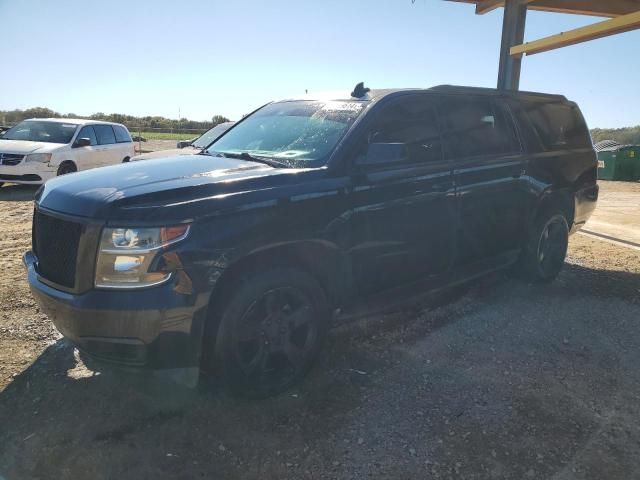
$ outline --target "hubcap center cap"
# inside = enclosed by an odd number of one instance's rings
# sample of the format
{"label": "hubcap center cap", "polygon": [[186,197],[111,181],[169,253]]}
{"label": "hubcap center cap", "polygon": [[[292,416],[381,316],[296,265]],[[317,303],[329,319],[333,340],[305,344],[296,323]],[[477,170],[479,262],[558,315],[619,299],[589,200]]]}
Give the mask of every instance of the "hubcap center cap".
{"label": "hubcap center cap", "polygon": [[287,335],[288,329],[286,318],[283,316],[280,315],[276,316],[270,317],[263,322],[263,331],[265,335],[268,339],[275,340],[283,337]]}

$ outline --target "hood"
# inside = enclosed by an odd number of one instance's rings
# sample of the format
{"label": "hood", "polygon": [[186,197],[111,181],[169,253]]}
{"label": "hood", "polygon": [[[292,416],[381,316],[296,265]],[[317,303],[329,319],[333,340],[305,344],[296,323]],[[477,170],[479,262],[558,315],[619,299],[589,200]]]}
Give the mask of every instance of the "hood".
{"label": "hood", "polygon": [[[278,182],[292,183],[301,169],[280,169],[254,162],[204,155],[186,155],[159,159],[147,162],[132,162],[75,173],[49,180],[36,195],[36,201],[39,207],[74,216],[86,217],[97,220],[146,222],[189,221],[199,216],[210,214],[223,203],[240,203],[246,200],[247,195],[277,186]],[[212,207],[212,200],[216,206]]]}
{"label": "hood", "polygon": [[144,160],[161,158],[170,157],[190,155],[194,155],[201,152],[201,150],[196,148],[190,147],[186,147],[181,149],[175,149],[155,151],[137,155],[131,158],[131,161]]}
{"label": "hood", "polygon": [[17,140],[0,140],[0,152],[5,153],[19,154],[42,153],[48,153],[67,145],[65,144]]}

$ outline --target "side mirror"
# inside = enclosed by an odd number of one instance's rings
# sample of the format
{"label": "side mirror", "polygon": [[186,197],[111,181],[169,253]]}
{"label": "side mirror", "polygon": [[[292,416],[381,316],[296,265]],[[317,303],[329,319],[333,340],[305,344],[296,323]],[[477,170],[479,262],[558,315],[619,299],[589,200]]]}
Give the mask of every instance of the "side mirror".
{"label": "side mirror", "polygon": [[186,140],[184,141],[180,141],[177,143],[177,147],[178,149],[182,149],[184,148],[192,145],[193,140]]}
{"label": "side mirror", "polygon": [[356,165],[382,165],[400,163],[407,160],[407,151],[406,144],[402,143],[371,143],[368,147],[366,155],[359,157],[356,161]]}
{"label": "side mirror", "polygon": [[91,139],[89,138],[84,137],[82,138],[78,138],[75,142],[73,146],[75,148],[90,146],[91,146]]}

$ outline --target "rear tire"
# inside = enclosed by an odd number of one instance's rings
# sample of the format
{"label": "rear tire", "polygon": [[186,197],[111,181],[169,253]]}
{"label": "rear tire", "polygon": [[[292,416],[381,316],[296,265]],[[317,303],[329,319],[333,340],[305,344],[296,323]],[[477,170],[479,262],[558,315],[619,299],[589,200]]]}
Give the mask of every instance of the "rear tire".
{"label": "rear tire", "polygon": [[57,176],[60,176],[76,172],[77,170],[76,166],[72,162],[66,161],[68,162],[63,162],[59,167],[57,171]]}
{"label": "rear tire", "polygon": [[225,384],[232,394],[247,398],[263,398],[281,393],[296,383],[307,373],[317,356],[325,339],[330,318],[326,295],[316,280],[305,272],[291,268],[276,268],[253,274],[234,287],[232,295],[222,310],[220,327],[217,338],[216,359],[221,366]]}
{"label": "rear tire", "polygon": [[527,240],[520,262],[520,271],[527,280],[537,283],[547,283],[553,281],[562,270],[568,249],[569,229],[565,214],[560,211],[551,211],[553,212],[540,215],[536,220]]}

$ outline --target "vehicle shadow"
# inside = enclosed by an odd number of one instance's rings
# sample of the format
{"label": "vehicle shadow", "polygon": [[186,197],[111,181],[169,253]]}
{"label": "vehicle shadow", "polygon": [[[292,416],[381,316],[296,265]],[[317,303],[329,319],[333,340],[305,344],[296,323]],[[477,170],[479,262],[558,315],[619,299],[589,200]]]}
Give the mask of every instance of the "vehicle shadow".
{"label": "vehicle shadow", "polygon": [[[145,478],[160,471],[172,478],[180,472],[186,479],[202,474],[219,478],[238,478],[238,459],[251,460],[247,476],[259,478],[266,467],[269,479],[287,476],[287,461],[277,461],[282,452],[299,457],[319,456],[312,461],[323,463],[320,452],[311,452],[310,446],[317,442],[326,443],[333,449],[335,432],[343,427],[343,417],[360,408],[366,391],[373,383],[373,371],[378,375],[394,364],[356,345],[367,336],[393,332],[406,316],[415,316],[417,309],[438,308],[434,298],[413,299],[406,307],[373,319],[368,327],[363,320],[354,328],[342,327],[334,330],[316,366],[302,385],[277,397],[258,401],[242,400],[228,396],[215,379],[205,380],[197,390],[188,389],[145,373],[137,373],[91,361],[84,362],[82,355],[63,338],[45,349],[34,363],[13,379],[0,396],[0,478],[66,478],[63,472],[69,472],[69,479],[93,471],[91,478]],[[108,457],[113,453],[125,464],[137,456],[135,474],[124,469],[121,463],[109,464]]]}
{"label": "vehicle shadow", "polygon": [[[567,384],[555,392],[555,378],[584,378],[575,372],[595,370],[587,395],[620,387],[605,376],[613,364],[592,346],[573,355],[572,345],[563,345],[561,335],[544,329],[573,327],[587,339],[600,343],[607,326],[601,318],[570,317],[570,311],[558,311],[558,319],[540,323],[522,308],[523,303],[564,302],[587,295],[639,305],[640,275],[630,273],[594,270],[578,265],[569,265],[555,284],[531,286],[498,273],[466,287],[415,300],[398,310],[335,329],[318,363],[301,386],[274,398],[258,401],[239,400],[226,395],[214,381],[213,387],[190,390],[149,376],[106,367],[90,371],[72,346],[62,339],[45,349],[35,362],[15,378],[0,395],[0,478],[320,478],[314,472],[324,473],[351,465],[351,476],[359,477],[366,467],[354,451],[362,443],[372,457],[393,447],[392,439],[408,437],[432,447],[428,462],[446,462],[449,449],[456,452],[456,460],[470,469],[495,460],[493,451],[511,451],[511,456],[501,464],[503,477],[522,478],[531,467],[548,475],[565,467],[567,459],[580,454],[599,427],[579,405],[601,405],[605,396],[580,398],[575,407],[569,400]],[[529,405],[538,390],[557,395],[567,410],[536,411],[536,417],[531,416],[533,406],[512,410],[505,416],[493,405]],[[520,441],[499,437],[494,431],[513,431],[514,439],[527,435],[546,456],[545,462],[519,454]],[[425,466],[398,460],[396,472],[387,471],[386,478],[408,478],[423,472]],[[484,337],[494,339],[518,333],[504,350],[488,352]],[[493,357],[501,355],[524,359],[509,376],[503,363],[482,357],[485,353]],[[429,342],[434,351],[432,363],[416,362],[420,342]],[[531,351],[560,338],[539,356],[545,369],[535,364]],[[491,321],[470,326],[469,317],[488,311]],[[465,436],[449,434],[455,423],[466,421]],[[487,384],[479,373],[484,369],[497,369]],[[578,420],[587,425],[577,432],[571,425]],[[471,352],[457,351],[456,338]],[[468,443],[483,429],[482,441]],[[379,437],[382,446],[366,446]],[[523,383],[513,387],[513,374]],[[544,400],[556,408],[556,398]],[[547,452],[563,451],[561,458]],[[409,371],[398,366],[411,363]],[[467,412],[480,412],[477,418]]]}
{"label": "vehicle shadow", "polygon": [[0,187],[0,201],[28,201],[33,200],[36,192],[39,187],[38,185],[31,185],[11,184]]}

